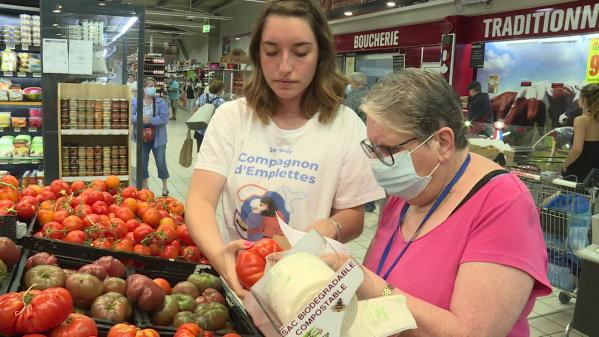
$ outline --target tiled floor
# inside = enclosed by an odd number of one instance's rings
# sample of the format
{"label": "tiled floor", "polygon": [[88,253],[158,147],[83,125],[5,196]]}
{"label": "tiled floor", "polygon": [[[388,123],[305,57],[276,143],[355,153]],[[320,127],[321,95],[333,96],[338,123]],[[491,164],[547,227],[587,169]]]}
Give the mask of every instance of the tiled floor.
{"label": "tiled floor", "polygon": [[[553,337],[560,336],[566,336],[564,332],[573,315],[574,306],[573,302],[565,305],[561,304],[558,298],[559,291],[555,290],[552,295],[538,299],[533,310],[529,317],[531,337],[549,336]],[[187,134],[185,123],[190,114],[184,110],[179,108],[176,122],[171,120],[167,126],[168,130],[167,161],[170,175],[169,184],[170,195],[184,201],[188,190],[193,168],[185,168],[179,165],[179,153]],[[362,261],[375,232],[378,218],[378,210],[372,213],[367,213],[365,217],[365,226],[362,236],[348,244],[353,253],[358,260]],[[157,176],[156,167],[151,156],[149,168],[150,176],[150,188],[158,194],[163,186]],[[573,330],[569,336],[586,336]],[[194,163],[195,159],[195,139],[194,141]]]}

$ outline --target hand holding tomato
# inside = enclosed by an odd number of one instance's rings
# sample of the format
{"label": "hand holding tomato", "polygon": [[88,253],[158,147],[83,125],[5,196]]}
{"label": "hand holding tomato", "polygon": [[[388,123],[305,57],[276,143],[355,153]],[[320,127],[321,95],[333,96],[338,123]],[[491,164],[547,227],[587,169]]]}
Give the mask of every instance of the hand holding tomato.
{"label": "hand holding tomato", "polygon": [[267,238],[260,240],[252,245],[250,249],[240,252],[236,261],[236,271],[240,282],[246,289],[250,288],[263,276],[266,264],[266,257],[271,254],[282,251],[282,250],[274,240]]}

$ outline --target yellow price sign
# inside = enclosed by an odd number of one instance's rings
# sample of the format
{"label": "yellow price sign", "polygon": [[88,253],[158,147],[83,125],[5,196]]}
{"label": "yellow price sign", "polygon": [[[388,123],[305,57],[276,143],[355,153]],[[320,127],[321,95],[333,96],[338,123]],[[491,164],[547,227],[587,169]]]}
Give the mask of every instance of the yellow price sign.
{"label": "yellow price sign", "polygon": [[599,83],[599,38],[593,38],[590,43],[590,46],[587,63],[586,78],[587,83]]}

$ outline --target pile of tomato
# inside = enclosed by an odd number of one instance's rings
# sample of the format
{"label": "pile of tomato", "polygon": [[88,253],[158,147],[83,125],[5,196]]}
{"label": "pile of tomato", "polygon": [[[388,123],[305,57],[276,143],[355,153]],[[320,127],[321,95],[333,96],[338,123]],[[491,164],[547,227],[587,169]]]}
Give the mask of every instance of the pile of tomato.
{"label": "pile of tomato", "polygon": [[[180,257],[191,262],[200,263],[208,263],[191,239],[183,218],[184,206],[179,200],[171,197],[155,198],[154,193],[147,189],[138,190],[132,186],[120,189],[121,183],[117,176],[111,176],[104,180],[95,180],[88,184],[81,181],[75,181],[70,184],[61,180],[56,180],[46,187],[31,185],[20,191],[11,183],[3,185],[0,197],[10,194],[12,199],[17,199],[15,205],[7,203],[5,208],[0,203],[0,214],[15,212],[19,217],[29,218],[37,213],[37,228],[34,236],[58,240],[105,249],[151,256],[158,256],[165,259],[175,259]],[[1,179],[13,180],[5,176]]]}

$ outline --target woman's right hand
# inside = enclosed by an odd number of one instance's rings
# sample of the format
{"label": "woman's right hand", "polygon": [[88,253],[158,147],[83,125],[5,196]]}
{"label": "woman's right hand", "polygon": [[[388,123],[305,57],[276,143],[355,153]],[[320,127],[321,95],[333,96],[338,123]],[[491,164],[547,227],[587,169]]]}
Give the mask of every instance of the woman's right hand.
{"label": "woman's right hand", "polygon": [[253,244],[253,242],[242,240],[235,240],[225,245],[219,256],[222,258],[217,269],[216,265],[217,270],[225,280],[228,286],[242,299],[249,293],[240,283],[236,271],[236,256],[238,251],[250,248]]}

